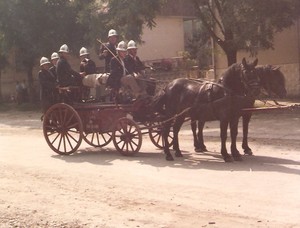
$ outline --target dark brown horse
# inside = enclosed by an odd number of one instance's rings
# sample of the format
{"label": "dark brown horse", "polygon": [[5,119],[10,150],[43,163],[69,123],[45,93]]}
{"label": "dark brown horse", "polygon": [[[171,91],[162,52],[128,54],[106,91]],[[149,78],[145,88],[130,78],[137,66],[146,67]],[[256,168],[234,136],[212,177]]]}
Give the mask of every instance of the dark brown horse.
{"label": "dark brown horse", "polygon": [[[263,66],[257,66],[256,69],[258,75],[260,79],[260,84],[262,88],[263,89],[267,92],[267,96],[270,98],[283,98],[286,96],[287,92],[285,86],[285,78],[283,74],[279,69],[279,67],[275,67],[271,65],[265,65]],[[245,154],[252,155],[253,153],[251,149],[248,144],[248,132],[250,120],[252,115],[251,112],[247,112],[249,113],[245,113],[242,115],[243,125],[243,136],[242,147],[243,149]],[[253,101],[253,104],[249,107],[253,107],[254,103]]]}
{"label": "dark brown horse", "polygon": [[164,151],[166,155],[166,160],[173,160],[173,156],[170,154],[168,138],[171,125],[173,124],[173,130],[174,134],[173,145],[177,158],[182,156],[179,148],[178,133],[184,121],[187,116],[191,117],[192,122],[197,121],[204,124],[207,120],[220,120],[221,138],[221,153],[225,161],[232,161],[231,157],[227,152],[226,145],[228,124],[230,125],[231,145],[231,154],[235,160],[240,160],[241,156],[236,147],[236,141],[238,121],[242,113],[242,109],[248,106],[259,92],[259,80],[256,74],[255,68],[257,60],[252,63],[247,63],[244,58],[241,64],[234,64],[226,70],[222,78],[221,84],[206,82],[199,82],[186,79],[177,79],[167,85],[154,99],[153,106],[155,110],[164,114],[168,120],[184,110],[189,109],[185,113],[180,115],[175,118],[174,123],[170,121],[166,122],[164,126],[163,136],[164,140]]}
{"label": "dark brown horse", "polygon": [[[279,69],[279,67],[275,67],[270,65],[265,65],[263,66],[257,66],[255,69],[260,80],[260,85],[262,89],[266,91],[269,98],[275,98],[277,97],[282,98],[286,96],[287,92],[285,88],[285,77]],[[193,133],[194,139],[194,146],[196,152],[200,152],[207,151],[206,147],[203,140],[203,134],[204,122],[198,122],[198,134],[196,131],[197,129],[196,122],[192,122],[191,125]],[[248,144],[248,133],[249,125],[252,114],[251,112],[242,113],[243,127],[243,136],[242,147],[245,154],[252,155],[252,151]],[[252,100],[249,104],[249,108],[253,107],[255,100]]]}

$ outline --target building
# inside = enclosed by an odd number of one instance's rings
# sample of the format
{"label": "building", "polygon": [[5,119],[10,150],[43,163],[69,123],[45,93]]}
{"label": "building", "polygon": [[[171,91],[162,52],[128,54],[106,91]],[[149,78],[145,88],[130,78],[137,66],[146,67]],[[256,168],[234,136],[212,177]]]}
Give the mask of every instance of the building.
{"label": "building", "polygon": [[[238,52],[237,58],[239,62],[244,57],[249,60],[254,58],[258,58],[259,65],[264,65],[268,64],[276,66],[279,66],[281,70],[285,76],[286,80],[286,88],[288,93],[288,97],[300,97],[300,19],[295,22],[294,26],[286,29],[279,33],[276,33],[274,39],[274,49],[264,50],[258,50],[257,56],[251,58],[249,53],[242,51]],[[225,54],[220,48],[216,47],[218,51],[214,51],[215,72],[215,77],[218,78],[223,71],[227,68],[227,60]]]}

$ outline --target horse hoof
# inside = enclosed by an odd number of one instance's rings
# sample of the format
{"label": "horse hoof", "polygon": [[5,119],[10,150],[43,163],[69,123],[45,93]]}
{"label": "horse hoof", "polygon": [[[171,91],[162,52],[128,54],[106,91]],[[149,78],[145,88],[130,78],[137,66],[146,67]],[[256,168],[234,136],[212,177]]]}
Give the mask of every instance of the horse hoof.
{"label": "horse hoof", "polygon": [[234,161],[243,161],[242,156],[233,156]]}
{"label": "horse hoof", "polygon": [[193,149],[195,150],[195,152],[199,153],[203,152],[207,152],[208,150],[207,151],[206,147],[202,148],[197,148]]}
{"label": "horse hoof", "polygon": [[174,161],[174,157],[173,159],[172,155],[167,155],[166,158],[167,161]]}
{"label": "horse hoof", "polygon": [[244,154],[246,155],[250,155],[249,156],[253,155],[253,153],[251,149],[246,149],[248,150],[244,150]]}
{"label": "horse hoof", "polygon": [[198,153],[205,152],[200,148],[195,148],[194,151]]}
{"label": "horse hoof", "polygon": [[178,157],[183,157],[182,153],[180,152],[177,153],[176,151],[175,156]]}
{"label": "horse hoof", "polygon": [[224,161],[227,162],[233,162],[233,160],[231,156],[226,156],[225,158],[224,156]]}
{"label": "horse hoof", "polygon": [[203,148],[202,149],[203,152],[208,152],[207,148],[205,147]]}

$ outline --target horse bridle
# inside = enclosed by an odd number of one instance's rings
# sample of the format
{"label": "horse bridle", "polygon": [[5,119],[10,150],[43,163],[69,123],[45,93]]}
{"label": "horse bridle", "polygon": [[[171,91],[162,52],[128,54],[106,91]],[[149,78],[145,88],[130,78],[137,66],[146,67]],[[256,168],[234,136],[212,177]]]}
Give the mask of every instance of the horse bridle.
{"label": "horse bridle", "polygon": [[[250,94],[246,93],[247,94],[243,94],[245,95],[253,97],[255,97],[255,95],[253,93],[253,88],[257,87],[260,88],[261,88],[260,81],[259,77],[257,77],[257,80],[249,81],[245,78],[248,78],[246,77],[246,73],[245,72],[247,71],[242,63],[241,65],[242,74],[241,79],[241,83],[242,83],[244,87],[247,92],[250,92]],[[255,72],[255,69],[254,70]]]}

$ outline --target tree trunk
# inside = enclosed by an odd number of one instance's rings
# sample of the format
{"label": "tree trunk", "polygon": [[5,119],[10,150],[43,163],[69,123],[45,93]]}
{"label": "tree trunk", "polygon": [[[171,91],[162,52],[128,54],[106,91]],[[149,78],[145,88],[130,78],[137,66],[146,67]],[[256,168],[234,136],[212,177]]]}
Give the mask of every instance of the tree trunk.
{"label": "tree trunk", "polygon": [[28,64],[27,76],[28,84],[28,95],[29,101],[30,103],[34,103],[35,101],[36,96],[36,92],[34,87],[33,74],[33,70],[34,64],[32,63],[33,64]]}
{"label": "tree trunk", "polygon": [[230,66],[235,63],[237,62],[237,51],[235,50],[231,50],[229,51],[225,51],[227,59],[228,65],[229,66]]}
{"label": "tree trunk", "polygon": [[2,72],[0,69],[0,104],[3,100],[2,91],[2,79],[1,81],[2,76]]}

